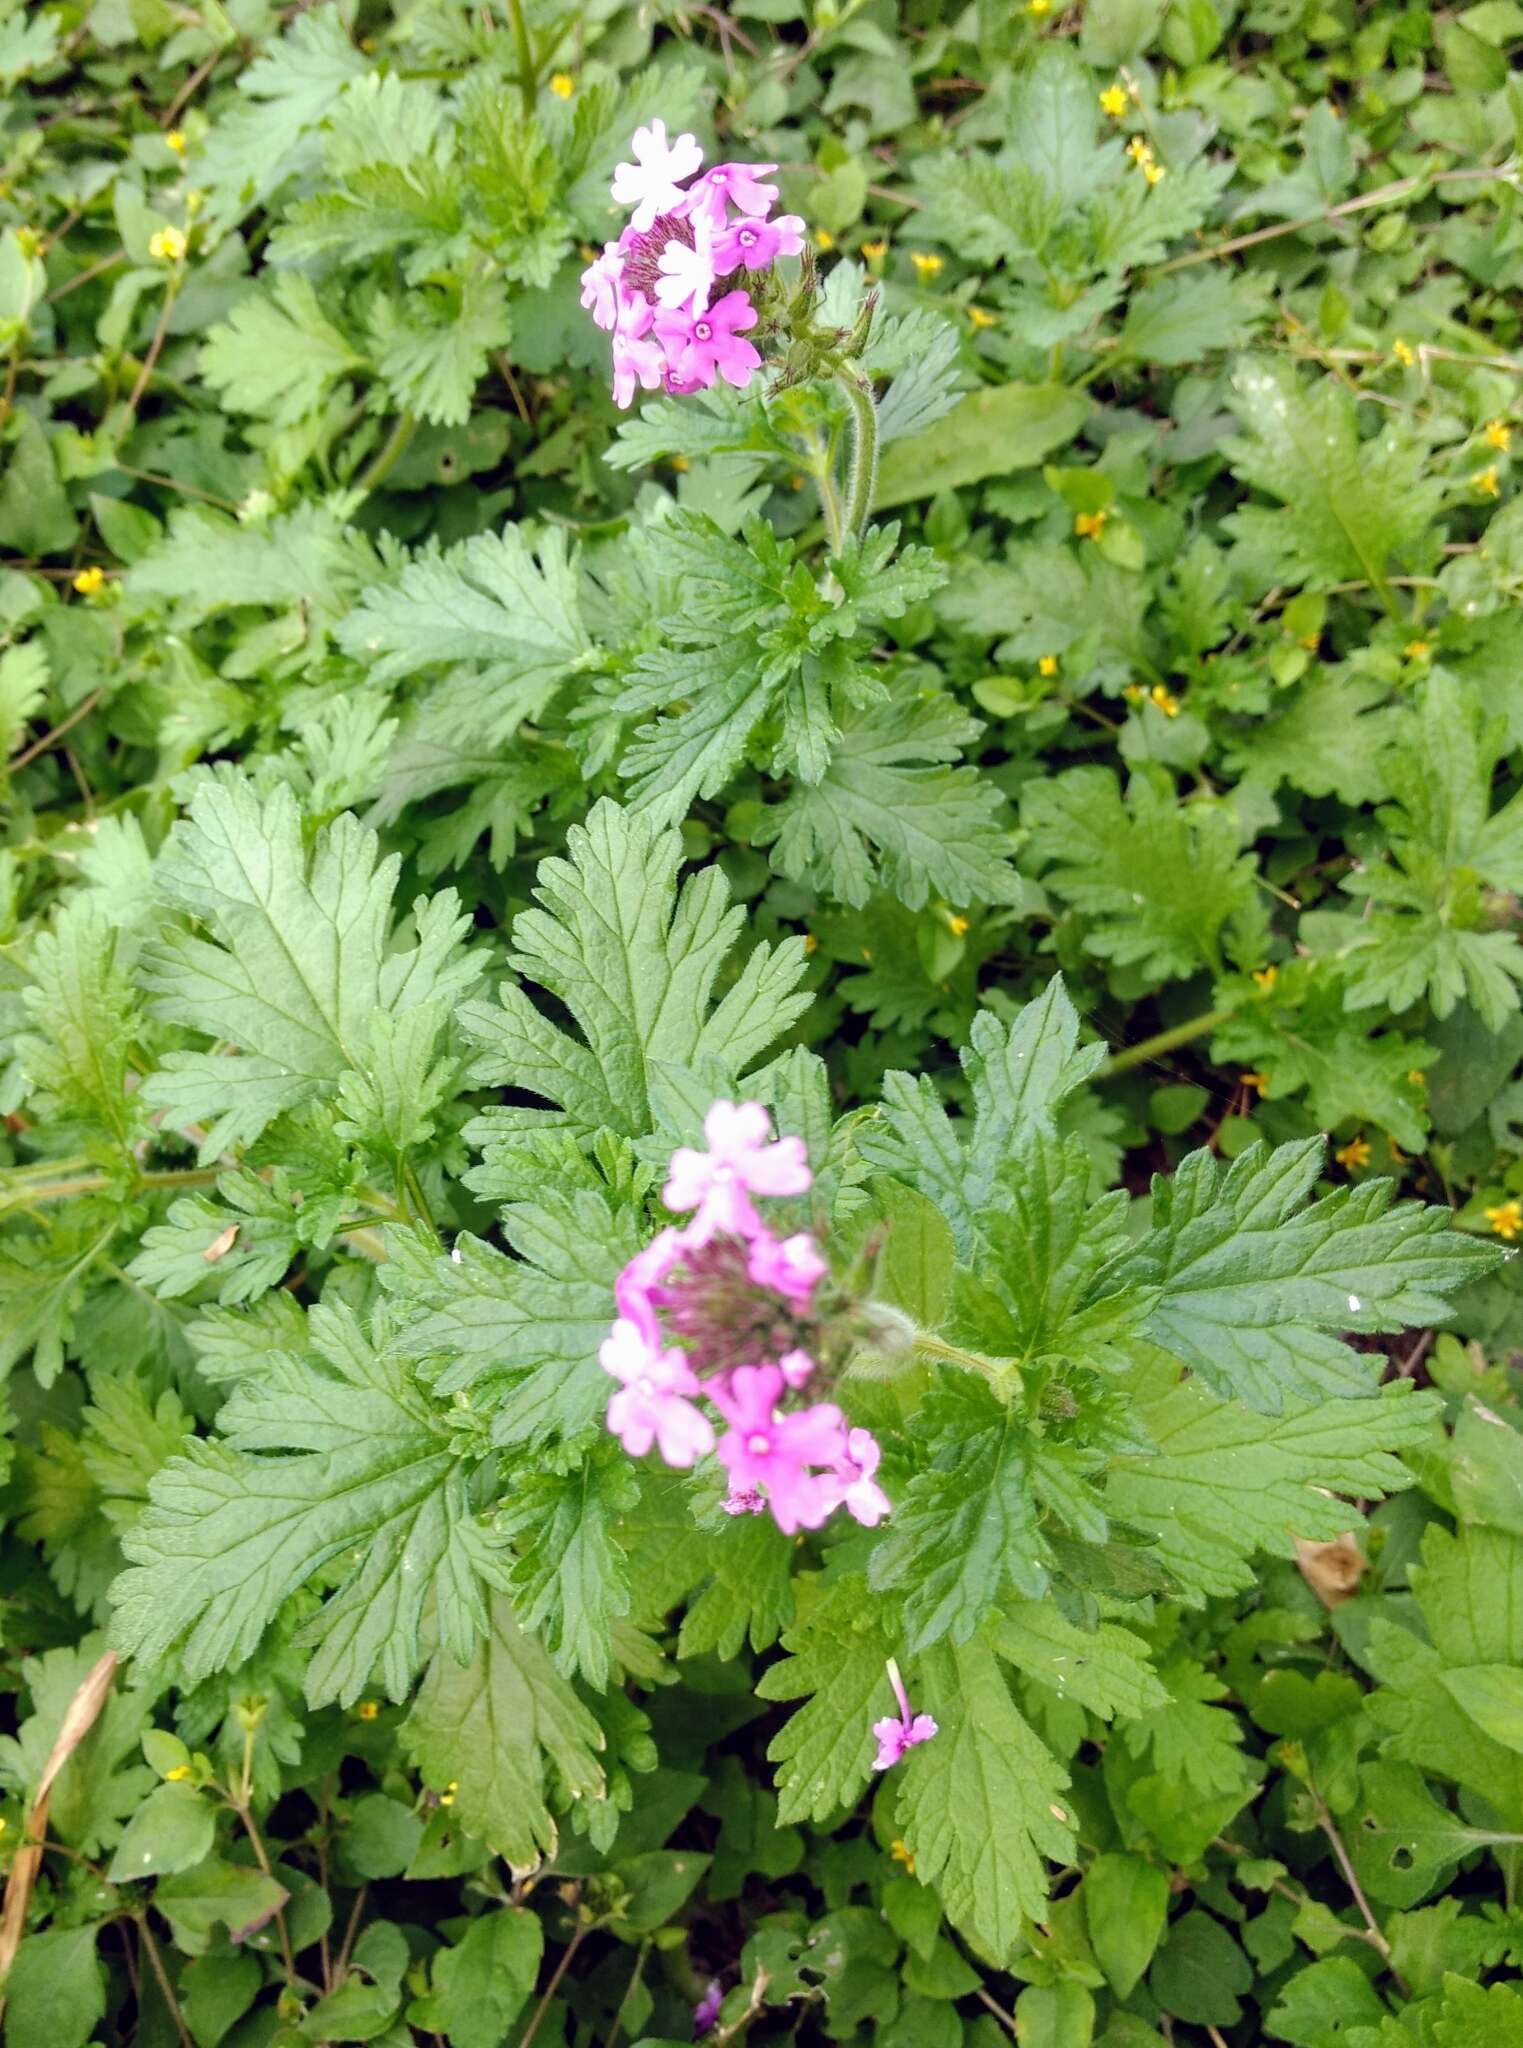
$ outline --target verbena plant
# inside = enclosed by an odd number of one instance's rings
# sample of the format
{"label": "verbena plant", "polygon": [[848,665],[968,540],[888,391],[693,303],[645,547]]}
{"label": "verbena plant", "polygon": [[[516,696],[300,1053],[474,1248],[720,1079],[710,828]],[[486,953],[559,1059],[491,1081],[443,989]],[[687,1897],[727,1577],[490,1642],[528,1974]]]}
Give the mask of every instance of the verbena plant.
{"label": "verbena plant", "polygon": [[8,116],[0,717],[7,742],[0,1353],[12,1377],[6,1627],[13,1728],[0,1739],[9,2041],[33,2044],[620,2041],[825,2039],[919,2048],[1286,2040],[1298,2048],[1485,2048],[1523,2026],[1512,1874],[1523,1835],[1520,1413],[1495,1353],[1516,1342],[1518,963],[1518,548],[1508,481],[1516,390],[1510,14],[1487,4],[1436,31],[1455,96],[1423,95],[1428,18],[1256,15],[1244,77],[1216,7],[844,10],[558,15],[513,4],[504,23],[442,3],[391,16],[50,12],[0,21]]}

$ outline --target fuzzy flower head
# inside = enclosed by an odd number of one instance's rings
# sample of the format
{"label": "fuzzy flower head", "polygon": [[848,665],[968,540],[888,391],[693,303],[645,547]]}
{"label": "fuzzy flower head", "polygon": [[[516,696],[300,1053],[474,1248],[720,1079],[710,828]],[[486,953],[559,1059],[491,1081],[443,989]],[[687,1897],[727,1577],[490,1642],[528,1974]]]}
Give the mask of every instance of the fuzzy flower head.
{"label": "fuzzy flower head", "polygon": [[608,1426],[632,1456],[643,1456],[656,1444],[665,1463],[684,1470],[714,1447],[714,1431],[710,1420],[689,1398],[701,1390],[686,1356],[678,1349],[660,1349],[648,1339],[636,1323],[620,1317],[599,1349],[602,1368],[623,1383],[608,1403]]}
{"label": "fuzzy flower head", "polygon": [[828,1402],[786,1413],[776,1407],[786,1384],[778,1365],[738,1367],[726,1384],[712,1382],[706,1390],[730,1426],[718,1444],[718,1455],[729,1475],[733,1493],[763,1488],[775,1519],[784,1533],[821,1525],[834,1506],[829,1477],[810,1468],[818,1466],[833,1467],[846,1451],[846,1436],[840,1410]]}
{"label": "fuzzy flower head", "polygon": [[705,1152],[682,1146],[673,1153],[662,1199],[675,1212],[696,1211],[686,1231],[689,1244],[701,1244],[721,1230],[751,1238],[763,1228],[751,1196],[783,1197],[804,1194],[813,1182],[802,1138],[794,1136],[773,1141],[770,1117],[761,1103],[719,1101],[713,1103],[704,1120]]}
{"label": "fuzzy flower head", "polygon": [[872,1723],[872,1731],[879,1745],[872,1768],[884,1770],[899,1762],[910,1749],[934,1738],[939,1731],[937,1722],[929,1715],[913,1713],[897,1663],[892,1657],[885,1666],[900,1710],[898,1717],[886,1717]]}

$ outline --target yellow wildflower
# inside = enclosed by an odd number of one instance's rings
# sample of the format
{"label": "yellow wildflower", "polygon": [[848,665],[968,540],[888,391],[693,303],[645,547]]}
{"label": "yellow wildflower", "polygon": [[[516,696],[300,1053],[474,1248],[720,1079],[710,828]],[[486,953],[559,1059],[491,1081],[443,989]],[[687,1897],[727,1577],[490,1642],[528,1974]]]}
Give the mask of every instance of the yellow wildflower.
{"label": "yellow wildflower", "polygon": [[1432,650],[1431,642],[1419,637],[1410,641],[1404,646],[1403,653],[1405,658],[1412,661],[1424,661],[1430,657]]}
{"label": "yellow wildflower", "polygon": [[1484,1214],[1494,1233],[1510,1243],[1523,1231],[1523,1203],[1516,1198],[1510,1198],[1502,1203],[1485,1209]]}
{"label": "yellow wildflower", "polygon": [[1047,15],[1051,10],[1052,0],[1027,0],[1027,10],[1030,15],[1039,19]]}
{"label": "yellow wildflower", "polygon": [[97,594],[103,587],[106,579],[104,569],[98,565],[92,565],[79,571],[72,580],[72,587],[79,595],[87,597]]}
{"label": "yellow wildflower", "polygon": [[835,238],[832,232],[822,226],[814,230],[813,238],[816,248],[822,252],[829,252],[835,248]]}
{"label": "yellow wildflower", "polygon": [[1075,516],[1074,525],[1074,532],[1077,537],[1088,539],[1097,539],[1102,533],[1109,516],[1108,511],[1103,508],[1093,513],[1080,513]]}
{"label": "yellow wildflower", "polygon": [[1059,671],[1059,662],[1056,655],[1044,655],[1038,659],[1037,668],[1040,676],[1049,679],[1056,677]]}
{"label": "yellow wildflower", "polygon": [[1124,686],[1123,695],[1130,702],[1136,704],[1144,702],[1145,693],[1141,685],[1133,683]]}
{"label": "yellow wildflower", "polygon": [[887,239],[879,237],[865,241],[861,245],[860,252],[864,259],[871,264],[881,263],[887,255],[889,246]]}
{"label": "yellow wildflower", "polygon": [[150,256],[159,261],[177,265],[184,260],[187,250],[187,236],[181,228],[170,226],[158,230],[151,236],[148,246]]}
{"label": "yellow wildflower", "polygon": [[176,128],[168,131],[164,136],[165,146],[173,153],[178,156],[183,156],[187,148],[187,138],[183,130]]}
{"label": "yellow wildflower", "polygon": [[975,329],[986,329],[996,324],[997,315],[975,304],[970,304],[967,308],[968,318]]}
{"label": "yellow wildflower", "polygon": [[1270,1075],[1266,1072],[1249,1070],[1243,1072],[1240,1078],[1243,1085],[1250,1088],[1262,1097],[1269,1085]]}
{"label": "yellow wildflower", "polygon": [[1404,339],[1397,337],[1393,342],[1391,351],[1397,362],[1404,368],[1412,367],[1416,359],[1414,350]]}
{"label": "yellow wildflower", "polygon": [[358,1718],[362,1721],[371,1722],[377,1719],[380,1711],[379,1703],[372,1699],[367,1699],[360,1702],[356,1710]]}
{"label": "yellow wildflower", "polygon": [[1118,120],[1124,117],[1128,110],[1130,102],[1130,96],[1125,86],[1117,81],[1103,90],[1099,96],[1099,103],[1103,112],[1112,118]]}
{"label": "yellow wildflower", "polygon": [[1177,717],[1181,707],[1179,698],[1162,683],[1156,683],[1149,693],[1153,703],[1167,718]]}
{"label": "yellow wildflower", "polygon": [[1512,429],[1509,423],[1500,418],[1494,418],[1486,423],[1483,431],[1485,439],[1489,446],[1503,453],[1510,451],[1512,436]]}
{"label": "yellow wildflower", "polygon": [[1426,1088],[1426,1076],[1424,1070],[1414,1068],[1407,1071],[1405,1078],[1411,1085],[1421,1088]]}
{"label": "yellow wildflower", "polygon": [[165,1773],[165,1777],[168,1782],[182,1782],[188,1780],[191,1775],[191,1766],[187,1764],[180,1764],[171,1768]]}
{"label": "yellow wildflower", "polygon": [[690,461],[685,455],[677,454],[670,458],[671,468],[680,473],[685,473],[689,471],[691,466]]}
{"label": "yellow wildflower", "polygon": [[1473,487],[1487,497],[1497,497],[1500,493],[1500,485],[1498,471],[1496,465],[1491,465],[1472,479]]}
{"label": "yellow wildflower", "polygon": [[1337,1162],[1349,1170],[1361,1168],[1368,1165],[1371,1157],[1371,1146],[1363,1134],[1358,1134],[1336,1150],[1334,1156]]}
{"label": "yellow wildflower", "polygon": [[1317,651],[1320,645],[1320,636],[1314,633],[1302,636],[1299,643],[1303,647],[1312,652]]}
{"label": "yellow wildflower", "polygon": [[969,929],[969,920],[965,915],[955,914],[948,918],[948,928],[952,935],[959,938],[963,937]]}
{"label": "yellow wildflower", "polygon": [[35,259],[41,254],[44,244],[44,239],[41,233],[29,226],[20,226],[14,231],[17,243],[23,255],[30,260]]}
{"label": "yellow wildflower", "polygon": [[818,950],[819,940],[813,932],[804,934],[804,949],[806,956],[812,954]]}
{"label": "yellow wildflower", "polygon": [[453,1805],[455,1795],[458,1789],[458,1781],[449,1781],[445,1790],[438,1795],[438,1804],[442,1807],[449,1807]]}
{"label": "yellow wildflower", "polygon": [[1135,165],[1142,166],[1152,161],[1153,153],[1151,146],[1143,136],[1134,136],[1128,144],[1125,153]]}
{"label": "yellow wildflower", "polygon": [[1160,183],[1166,175],[1165,168],[1153,161],[1148,161],[1141,166],[1147,185],[1153,187]]}
{"label": "yellow wildflower", "polygon": [[912,264],[920,281],[927,282],[938,275],[944,267],[944,259],[938,252],[914,250],[910,252]]}
{"label": "yellow wildflower", "polygon": [[564,100],[571,98],[575,89],[575,81],[571,73],[557,70],[549,79],[549,86],[552,93]]}
{"label": "yellow wildflower", "polygon": [[1278,979],[1278,966],[1272,963],[1252,971],[1252,979],[1261,990],[1267,992],[1273,989]]}
{"label": "yellow wildflower", "polygon": [[890,1852],[891,1858],[902,1865],[910,1876],[914,1876],[916,1872],[916,1858],[914,1853],[902,1839],[896,1839],[891,1845]]}

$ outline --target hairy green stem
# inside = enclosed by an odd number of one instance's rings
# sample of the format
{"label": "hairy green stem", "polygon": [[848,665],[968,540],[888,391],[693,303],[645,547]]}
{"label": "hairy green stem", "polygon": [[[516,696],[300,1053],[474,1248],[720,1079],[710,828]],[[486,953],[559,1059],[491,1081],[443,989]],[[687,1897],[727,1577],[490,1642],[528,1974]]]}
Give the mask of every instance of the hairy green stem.
{"label": "hairy green stem", "polygon": [[845,489],[843,524],[845,534],[861,538],[871,517],[878,479],[879,432],[876,405],[870,378],[844,363],[834,372],[851,408],[852,437]]}
{"label": "hairy green stem", "polygon": [[403,413],[399,417],[386,441],[356,487],[365,494],[376,490],[405,451],[417,427],[416,417],[409,413]]}
{"label": "hairy green stem", "polygon": [[1099,1078],[1109,1078],[1143,1065],[1164,1054],[1213,1032],[1235,1012],[1229,1007],[1217,1008],[1158,1033],[1113,1055],[1099,1070]]}

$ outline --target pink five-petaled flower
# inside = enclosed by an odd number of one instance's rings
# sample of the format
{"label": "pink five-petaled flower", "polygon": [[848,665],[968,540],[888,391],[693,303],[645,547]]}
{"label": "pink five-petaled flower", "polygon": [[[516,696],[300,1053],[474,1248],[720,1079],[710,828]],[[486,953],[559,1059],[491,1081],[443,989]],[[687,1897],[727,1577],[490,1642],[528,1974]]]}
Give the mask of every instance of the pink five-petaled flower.
{"label": "pink five-petaled flower", "polygon": [[679,207],[685,200],[681,182],[699,168],[703,152],[694,135],[685,132],[669,142],[664,121],[657,119],[636,131],[631,145],[635,162],[618,164],[611,187],[613,199],[633,207],[632,225],[641,232],[649,228],[658,215]]}
{"label": "pink five-petaled flower", "polygon": [[900,1710],[899,1718],[887,1717],[872,1723],[872,1732],[880,1745],[872,1767],[881,1771],[900,1761],[908,1750],[933,1738],[939,1732],[937,1722],[928,1714],[913,1714],[896,1660],[889,1658],[886,1667]]}
{"label": "pink five-petaled flower", "polygon": [[673,1348],[664,1350],[649,1341],[635,1322],[620,1316],[598,1352],[603,1368],[623,1383],[608,1404],[607,1423],[631,1456],[642,1456],[656,1443],[666,1464],[685,1469],[714,1447],[714,1431],[709,1419],[686,1398],[701,1390],[683,1351]]}
{"label": "pink five-petaled flower", "polygon": [[724,276],[739,268],[755,271],[767,268],[780,256],[796,256],[803,246],[803,217],[785,214],[773,220],[743,219],[732,224],[715,238],[712,253],[716,275]]}
{"label": "pink five-petaled flower", "polygon": [[761,182],[762,175],[777,168],[776,164],[725,163],[711,168],[690,191],[689,198],[693,210],[704,212],[716,227],[724,225],[726,201],[746,216],[765,216],[780,194],[778,186]]}
{"label": "pink five-petaled flower", "polygon": [[624,262],[616,242],[607,242],[601,254],[581,274],[581,306],[591,312],[596,326],[611,331],[617,322],[620,302],[619,287],[623,276]]}
{"label": "pink five-petaled flower", "polygon": [[683,1235],[689,1248],[701,1247],[722,1231],[749,1238],[759,1236],[763,1227],[750,1196],[787,1196],[805,1193],[812,1180],[803,1139],[795,1136],[771,1142],[771,1119],[761,1103],[718,1100],[709,1108],[704,1124],[707,1152],[681,1146],[673,1153],[662,1199],[675,1212],[697,1210]]}
{"label": "pink five-petaled flower", "polygon": [[801,1527],[817,1527],[829,1516],[835,1498],[832,1480],[807,1469],[815,1465],[834,1466],[847,1449],[841,1413],[832,1404],[819,1404],[801,1411],[779,1414],[775,1407],[785,1385],[781,1369],[773,1364],[737,1367],[726,1384],[713,1379],[704,1388],[731,1426],[718,1443],[718,1456],[727,1469],[733,1495],[764,1486],[775,1521],[789,1535]]}
{"label": "pink five-petaled flower", "polygon": [[718,374],[736,388],[743,388],[762,361],[759,352],[740,332],[755,325],[757,313],[747,293],[738,290],[730,292],[697,317],[675,310],[664,310],[655,316],[655,332],[665,348],[670,369],[669,389],[689,390],[710,386]]}
{"label": "pink five-petaled flower", "polygon": [[748,1254],[748,1276],[758,1285],[772,1289],[800,1307],[808,1306],[817,1283],[827,1271],[827,1265],[807,1231],[780,1241],[764,1231],[750,1243]]}
{"label": "pink five-petaled flower", "polygon": [[837,1462],[834,1476],[837,1483],[834,1496],[836,1503],[844,1506],[857,1521],[868,1527],[874,1527],[891,1512],[891,1503],[874,1478],[881,1459],[881,1449],[870,1431],[854,1427],[848,1434],[846,1455]]}
{"label": "pink five-petaled flower", "polygon": [[619,1316],[634,1323],[652,1346],[659,1345],[659,1326],[651,1292],[663,1281],[686,1247],[685,1233],[667,1225],[647,1246],[628,1261],[615,1280],[614,1290]]}

